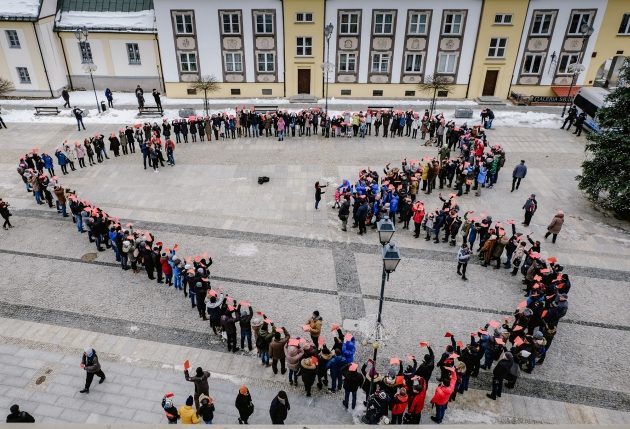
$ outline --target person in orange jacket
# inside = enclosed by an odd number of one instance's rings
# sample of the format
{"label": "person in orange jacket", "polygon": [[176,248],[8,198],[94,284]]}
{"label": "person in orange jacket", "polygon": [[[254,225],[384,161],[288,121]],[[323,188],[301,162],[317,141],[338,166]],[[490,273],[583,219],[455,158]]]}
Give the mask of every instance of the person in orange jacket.
{"label": "person in orange jacket", "polygon": [[435,405],[436,411],[436,416],[431,416],[431,419],[439,425],[442,421],[450,398],[457,382],[457,377],[455,373],[455,369],[452,367],[444,367],[450,372],[450,376],[446,381],[446,377],[442,377],[442,382],[436,389],[433,397],[430,402]]}
{"label": "person in orange jacket", "polygon": [[412,388],[412,394],[408,410],[411,420],[408,424],[419,424],[421,419],[421,413],[424,407],[427,391],[427,385],[426,381],[422,377],[418,377]]}
{"label": "person in orange jacket", "polygon": [[393,398],[392,413],[392,419],[391,424],[402,424],[403,420],[403,415],[407,407],[408,402],[408,398],[405,387],[401,387],[398,392]]}

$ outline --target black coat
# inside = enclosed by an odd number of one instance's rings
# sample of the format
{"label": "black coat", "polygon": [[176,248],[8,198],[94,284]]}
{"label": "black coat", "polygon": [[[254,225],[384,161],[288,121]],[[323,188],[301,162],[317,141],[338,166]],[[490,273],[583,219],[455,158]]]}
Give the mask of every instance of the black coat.
{"label": "black coat", "polygon": [[282,404],[277,396],[272,400],[269,411],[270,417],[272,421],[272,424],[283,424],[287,417],[290,406],[288,398],[284,400],[285,404]]}
{"label": "black coat", "polygon": [[254,413],[254,405],[250,395],[244,395],[240,393],[236,396],[235,405],[239,413],[241,419],[247,420],[250,415]]}

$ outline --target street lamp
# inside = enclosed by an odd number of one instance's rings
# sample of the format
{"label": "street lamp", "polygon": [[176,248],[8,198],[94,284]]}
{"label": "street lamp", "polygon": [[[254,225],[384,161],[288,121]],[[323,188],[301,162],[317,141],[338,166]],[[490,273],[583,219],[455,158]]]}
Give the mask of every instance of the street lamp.
{"label": "street lamp", "polygon": [[329,73],[331,68],[331,64],[329,60],[330,52],[330,40],[334,31],[334,27],[332,23],[329,23],[325,28],[325,35],[327,43],[327,50],[326,63],[324,64],[325,72],[326,85],[325,90],[325,116],[327,116],[328,112],[329,77]]}
{"label": "street lamp", "polygon": [[592,34],[594,30],[592,26],[587,23],[583,23],[580,28],[580,32],[582,33],[582,44],[580,52],[579,51],[577,62],[567,66],[567,70],[571,72],[572,74],[571,82],[568,94],[564,104],[562,112],[561,117],[564,117],[571,94],[572,89],[576,82],[578,76],[585,68],[582,63],[584,54],[586,49],[587,41],[588,37]]}
{"label": "street lamp", "polygon": [[82,60],[84,63],[83,67],[84,71],[89,73],[91,80],[95,97],[98,113],[101,113],[101,109],[98,100],[93,77],[93,73],[97,70],[97,66],[93,62],[91,55],[87,56],[88,52],[87,47],[89,33],[86,27],[82,27],[76,29],[74,34],[78,41],[81,51]]}

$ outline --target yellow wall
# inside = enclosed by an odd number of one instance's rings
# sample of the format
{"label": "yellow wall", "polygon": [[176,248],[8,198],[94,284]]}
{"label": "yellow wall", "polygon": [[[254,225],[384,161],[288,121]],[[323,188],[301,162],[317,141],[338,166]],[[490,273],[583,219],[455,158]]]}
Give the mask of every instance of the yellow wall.
{"label": "yellow wall", "polygon": [[[310,69],[311,76],[310,94],[318,97],[322,97],[323,72],[321,66],[323,59],[325,42],[324,28],[327,24],[324,20],[324,0],[284,0],[284,28],[285,50],[285,71],[286,95],[291,96],[298,93],[298,69]],[[296,57],[296,40],[298,36],[312,37],[313,44],[312,57]],[[313,12],[313,23],[295,23],[296,12]]]}
{"label": "yellow wall", "polygon": [[608,0],[606,11],[600,28],[599,29],[594,51],[597,53],[597,57],[591,59],[584,81],[584,85],[592,85],[599,67],[608,59],[617,55],[616,51],[624,51],[623,56],[630,56],[630,35],[617,35],[622,18],[625,13],[630,13],[630,1],[626,0]]}
{"label": "yellow wall", "polygon": [[[253,98],[259,98],[263,99],[267,97],[272,98],[276,98],[283,97],[283,83],[219,83],[219,91],[209,94],[207,98],[240,98],[244,97]],[[166,92],[170,98],[203,98],[203,91],[197,91],[197,95],[189,95],[187,91],[191,84],[186,83],[166,82]],[[262,96],[262,88],[267,89],[272,89],[272,96]],[[231,89],[241,89],[241,94],[237,96],[231,95]]]}
{"label": "yellow wall", "polygon": [[[409,97],[410,99],[425,98],[431,98],[433,93],[420,91],[415,84],[358,84],[336,83],[329,84],[329,97],[342,98],[372,98],[376,104],[379,99],[396,98],[405,98],[405,91],[415,91],[415,95]],[[465,98],[467,85],[453,85],[450,92],[446,98]],[[373,97],[373,90],[383,90],[383,97]],[[341,96],[341,89],[348,89],[352,91],[350,96]]]}
{"label": "yellow wall", "polygon": [[0,52],[0,76],[15,82],[17,78],[17,73],[15,67],[23,66],[28,68],[31,80],[31,84],[17,90],[17,92],[24,91],[45,91],[49,96],[50,94],[40,53],[34,31],[32,22],[6,21],[0,21],[0,36],[6,39],[5,30],[18,30],[18,34],[20,39],[20,49],[7,49],[7,52]]}
{"label": "yellow wall", "polygon": [[[482,95],[486,72],[490,70],[499,70],[494,96],[501,98],[509,98],[510,83],[517,58],[523,25],[527,15],[528,1],[524,0],[484,0],[483,8],[473,66],[469,85],[468,98],[476,98]],[[490,41],[492,37],[500,37],[507,38],[507,47],[504,58],[500,59],[487,58]],[[512,25],[497,25],[493,22],[497,13],[512,13]]]}

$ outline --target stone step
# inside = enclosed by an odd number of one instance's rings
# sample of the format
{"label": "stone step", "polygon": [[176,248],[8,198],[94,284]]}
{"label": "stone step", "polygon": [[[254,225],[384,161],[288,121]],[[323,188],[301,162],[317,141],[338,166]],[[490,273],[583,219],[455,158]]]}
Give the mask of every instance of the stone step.
{"label": "stone step", "polygon": [[292,103],[317,103],[318,99],[317,97],[309,94],[300,94],[289,97],[289,102]]}
{"label": "stone step", "polygon": [[507,104],[505,100],[498,97],[490,96],[483,96],[475,99],[479,104],[488,105],[498,105],[503,106]]}

